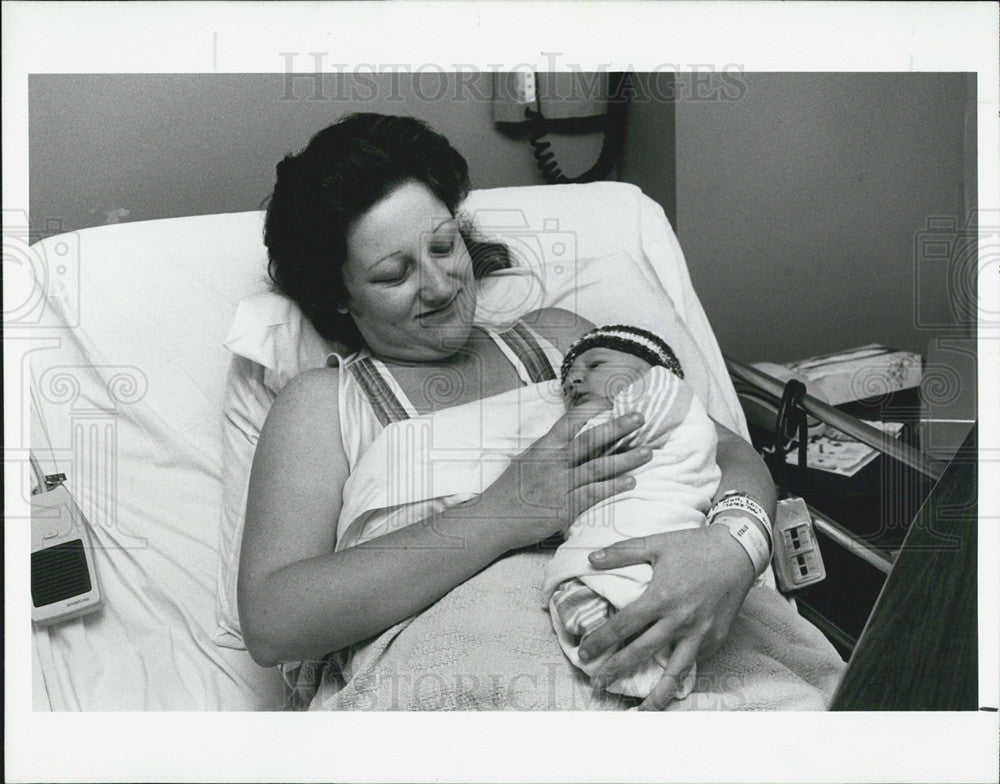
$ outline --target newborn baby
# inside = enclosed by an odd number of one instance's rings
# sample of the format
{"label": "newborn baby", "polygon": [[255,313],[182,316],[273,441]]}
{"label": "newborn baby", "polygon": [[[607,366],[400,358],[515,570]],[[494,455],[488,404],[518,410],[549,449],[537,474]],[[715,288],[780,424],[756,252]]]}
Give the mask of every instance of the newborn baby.
{"label": "newborn baby", "polygon": [[[656,335],[635,327],[618,325],[600,327],[585,334],[567,352],[562,367],[561,378],[567,410],[588,420],[584,430],[630,412],[641,412],[645,423],[617,445],[615,449],[645,446],[652,450],[653,459],[631,472],[636,486],[589,508],[574,521],[545,572],[544,593],[559,642],[570,661],[589,675],[595,672],[611,654],[583,663],[577,654],[582,636],[604,623],[612,613],[640,597],[652,576],[649,563],[602,571],[591,568],[587,554],[621,540],[704,525],[722,474],[716,463],[716,429],[700,401],[684,381],[681,366],[670,347]],[[663,674],[670,652],[664,650],[637,672],[608,685],[608,691],[636,697],[646,697]],[[693,687],[695,676],[693,667],[677,697],[686,697]]]}

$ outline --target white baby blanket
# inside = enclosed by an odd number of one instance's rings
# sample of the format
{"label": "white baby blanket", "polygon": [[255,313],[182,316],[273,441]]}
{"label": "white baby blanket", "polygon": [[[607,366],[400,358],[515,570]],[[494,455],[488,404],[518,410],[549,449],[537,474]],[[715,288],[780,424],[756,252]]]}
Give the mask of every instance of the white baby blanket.
{"label": "white baby blanket", "polygon": [[[577,580],[618,610],[632,603],[644,592],[653,574],[650,564],[642,563],[611,570],[595,570],[588,561],[589,553],[625,539],[701,526],[722,475],[715,461],[716,433],[714,424],[688,384],[663,367],[656,366],[614,398],[612,408],[589,420],[584,430],[636,410],[644,415],[644,424],[623,441],[628,448],[647,446],[653,450],[653,459],[631,472],[637,481],[635,487],[609,498],[584,511],[570,527],[566,538],[545,570],[543,592],[552,614],[553,626],[564,651],[573,664],[592,676],[612,654],[584,663],[578,658],[579,638],[566,629],[553,602],[553,594],[565,580]],[[608,691],[635,696],[647,696],[662,676],[667,660],[666,654],[630,675],[611,684]],[[677,697],[687,697],[696,678],[693,670]]]}
{"label": "white baby blanket", "polygon": [[684,382],[663,367],[654,367],[646,375],[615,398],[613,408],[591,419],[583,429],[588,429],[630,412],[638,411],[644,415],[645,423],[619,446],[631,448],[645,445],[653,449],[653,460],[629,472],[636,478],[636,486],[586,509],[569,528],[566,540],[546,570],[545,591],[549,596],[563,580],[579,577],[619,608],[632,601],[648,582],[651,573],[648,565],[609,572],[592,569],[588,559],[588,553],[624,539],[701,525],[722,476],[715,461],[716,431],[704,408]]}

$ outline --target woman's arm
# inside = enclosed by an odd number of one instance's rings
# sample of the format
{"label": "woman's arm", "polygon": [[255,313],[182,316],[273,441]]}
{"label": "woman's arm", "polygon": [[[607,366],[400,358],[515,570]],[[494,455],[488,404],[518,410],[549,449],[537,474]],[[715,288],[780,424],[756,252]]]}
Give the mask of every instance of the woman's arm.
{"label": "woman's arm", "polygon": [[716,460],[722,472],[722,476],[719,487],[713,499],[713,503],[719,500],[729,491],[746,492],[763,506],[773,521],[776,510],[777,493],[774,482],[764,461],[749,442],[731,430],[716,422],[716,428],[718,439]]}
{"label": "woman's arm", "polygon": [[[697,659],[711,655],[725,639],[755,578],[752,562],[746,552],[723,525],[716,525],[624,541],[591,554],[591,564],[603,570],[647,561],[653,568],[653,578],[645,593],[584,639],[580,651],[581,658],[593,658],[636,635],[635,639],[611,656],[595,675],[597,685],[610,683],[634,669],[660,650],[673,648],[665,675],[642,705],[643,709],[660,709],[670,701]],[[750,444],[731,431],[717,424],[718,437],[717,460],[723,476],[715,501],[730,489],[749,493],[763,505],[773,519],[776,501],[775,489],[766,465]]]}
{"label": "woman's arm", "polygon": [[[238,586],[240,620],[247,648],[256,662],[268,667],[280,661],[315,659],[379,632],[427,606],[509,550],[544,539],[588,506],[626,487],[630,478],[615,479],[640,463],[637,452],[594,459],[603,447],[632,431],[637,425],[619,419],[599,433],[576,437],[565,417],[513,464],[473,507],[458,507],[355,548],[334,552],[336,526],[349,469],[340,434],[336,370],[317,370],[298,377],[283,390],[269,412],[258,443],[251,472]],[[492,523],[502,516],[503,526]]]}
{"label": "woman's arm", "polygon": [[538,333],[552,344],[560,353],[565,354],[572,344],[586,332],[594,328],[594,324],[583,317],[561,308],[544,308],[529,313],[522,317],[521,321],[535,329]]}

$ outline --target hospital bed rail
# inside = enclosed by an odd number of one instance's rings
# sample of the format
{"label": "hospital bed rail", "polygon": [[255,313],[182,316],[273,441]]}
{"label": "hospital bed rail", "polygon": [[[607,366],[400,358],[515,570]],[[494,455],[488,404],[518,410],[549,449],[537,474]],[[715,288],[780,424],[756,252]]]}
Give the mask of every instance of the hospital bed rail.
{"label": "hospital bed rail", "polygon": [[[945,472],[946,464],[932,458],[922,452],[812,396],[807,393],[800,398],[799,404],[804,411],[827,425],[863,443],[917,471],[936,482]],[[724,357],[726,365],[731,376],[763,391],[780,401],[786,387],[784,383],[758,369],[728,357]]]}
{"label": "hospital bed rail", "polygon": [[[850,436],[935,482],[939,480],[947,465],[932,458],[912,446],[857,419],[810,395],[806,392],[796,398],[798,408],[822,423]],[[810,504],[809,508],[815,528],[826,537],[886,575],[890,573],[896,555],[859,536]],[[738,394],[764,398],[777,405],[785,393],[786,383],[742,362],[727,356],[723,359],[732,378],[748,386],[750,390],[743,390]]]}
{"label": "hospital bed rail", "polygon": [[[932,484],[937,483],[948,465],[930,457],[907,443],[880,431],[808,394],[808,388],[797,381],[786,383],[735,359],[723,357],[742,403],[750,401],[764,402],[766,410],[774,410],[774,420],[756,423],[775,438],[787,434],[786,423],[799,422],[800,464],[805,468],[805,454],[802,448],[806,414],[887,456]],[[893,547],[885,548],[882,541],[860,534],[806,502],[816,531],[842,551],[864,562],[885,580],[893,570],[899,551]],[[851,654],[857,642],[857,631],[849,631],[819,607],[812,607],[812,597],[798,596],[800,613],[816,625],[844,652]],[[763,447],[764,454],[779,461],[776,467],[774,462],[769,463],[781,492],[787,491],[787,478],[783,465],[785,444],[776,444]],[[783,409],[787,402],[794,410],[789,413]]]}

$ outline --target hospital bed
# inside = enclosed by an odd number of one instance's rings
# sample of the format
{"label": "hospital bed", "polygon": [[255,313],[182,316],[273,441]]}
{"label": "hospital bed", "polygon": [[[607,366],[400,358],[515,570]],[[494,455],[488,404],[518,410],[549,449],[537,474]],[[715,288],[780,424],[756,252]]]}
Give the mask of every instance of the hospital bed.
{"label": "hospital bed", "polygon": [[[89,522],[104,605],[99,612],[32,631],[33,701],[38,710],[272,710],[284,707],[286,692],[278,670],[258,667],[243,648],[234,623],[234,574],[248,462],[267,407],[283,384],[302,370],[322,365],[331,345],[320,339],[289,301],[269,290],[261,211],[119,224],[50,237],[21,250],[35,278],[36,292],[7,323],[7,329],[31,341],[27,354],[31,452],[46,475],[65,473],[66,486]],[[484,235],[506,242],[520,263],[517,269],[486,281],[482,312],[499,323],[541,306],[561,306],[599,323],[629,321],[667,335],[712,416],[747,437],[746,421],[724,360],[690,280],[681,249],[660,207],[633,186],[615,183],[475,190],[465,206]]]}

